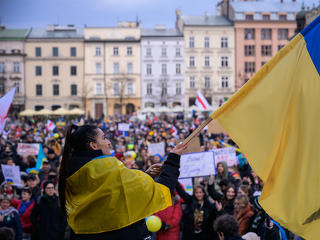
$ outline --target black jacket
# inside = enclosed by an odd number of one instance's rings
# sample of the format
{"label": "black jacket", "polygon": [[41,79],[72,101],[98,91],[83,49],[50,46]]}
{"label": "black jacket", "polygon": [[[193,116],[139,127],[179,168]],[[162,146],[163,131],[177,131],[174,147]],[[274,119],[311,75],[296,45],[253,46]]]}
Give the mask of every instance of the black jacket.
{"label": "black jacket", "polygon": [[[71,240],[84,240],[82,239],[91,240],[120,240],[124,239],[137,240],[151,240],[151,235],[147,228],[144,220],[140,220],[140,221],[118,230],[97,234],[75,234],[71,229]],[[172,193],[175,188],[179,176],[180,160],[180,156],[173,153],[169,153],[168,157],[163,166],[163,170],[157,179],[157,182],[164,185],[168,187]],[[99,150],[97,151],[92,151],[80,152],[73,156],[69,165],[68,172],[68,176],[70,176],[78,170],[84,165],[95,157],[102,156],[102,152]],[[107,214],[106,212],[101,214]]]}

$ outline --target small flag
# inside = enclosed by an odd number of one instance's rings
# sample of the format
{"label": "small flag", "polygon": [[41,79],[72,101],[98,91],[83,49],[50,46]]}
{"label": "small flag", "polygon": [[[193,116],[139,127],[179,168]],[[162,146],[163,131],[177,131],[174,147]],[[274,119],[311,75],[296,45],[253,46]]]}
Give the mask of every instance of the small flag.
{"label": "small flag", "polygon": [[46,129],[49,131],[53,131],[56,127],[55,123],[49,120],[48,120],[46,125]]}
{"label": "small flag", "polygon": [[1,98],[0,99],[0,134],[1,134],[4,128],[6,120],[8,116],[8,113],[12,103],[14,97],[15,89],[16,89],[15,87],[12,89],[5,95]]}
{"label": "small flag", "polygon": [[197,94],[196,102],[195,102],[198,107],[203,111],[209,111],[209,110],[211,107],[209,103],[207,102],[206,98],[202,95],[200,91],[198,91]]}

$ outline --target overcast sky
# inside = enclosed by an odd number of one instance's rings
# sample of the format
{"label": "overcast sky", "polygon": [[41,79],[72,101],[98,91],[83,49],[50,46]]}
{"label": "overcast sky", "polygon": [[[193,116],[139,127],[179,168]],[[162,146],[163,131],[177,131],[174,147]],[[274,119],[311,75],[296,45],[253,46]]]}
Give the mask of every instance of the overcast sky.
{"label": "overcast sky", "polygon": [[[175,9],[181,9],[183,15],[203,15],[206,11],[210,14],[215,14],[215,7],[218,0],[0,0],[0,10],[1,24],[5,24],[7,28],[18,28],[39,27],[43,28],[48,24],[59,24],[63,25],[70,24],[74,24],[79,27],[83,27],[85,24],[89,26],[116,26],[118,21],[135,21],[137,16],[141,22],[143,27],[152,27],[156,24],[164,24],[168,27],[174,27],[175,21]],[[304,0],[307,5],[312,6],[312,2],[318,4],[320,0]],[[274,0],[264,0],[267,1],[276,1]],[[301,2],[302,0],[296,0]]]}

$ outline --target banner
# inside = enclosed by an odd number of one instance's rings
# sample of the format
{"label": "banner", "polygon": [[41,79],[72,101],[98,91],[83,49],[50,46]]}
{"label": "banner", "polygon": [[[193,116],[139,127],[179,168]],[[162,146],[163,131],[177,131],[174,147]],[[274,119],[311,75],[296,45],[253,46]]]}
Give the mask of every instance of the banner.
{"label": "banner", "polygon": [[129,124],[125,123],[119,123],[118,126],[118,130],[123,132],[131,130],[130,129],[130,128]]}
{"label": "banner", "polygon": [[148,145],[148,151],[151,156],[153,156],[157,154],[161,154],[159,155],[164,156],[165,154],[165,143],[163,142],[159,143],[152,143]]}
{"label": "banner", "polygon": [[6,181],[14,185],[18,185],[17,186],[21,185],[20,167],[18,166],[14,166],[1,164],[2,171],[4,176],[5,180]]}
{"label": "banner", "polygon": [[5,95],[1,98],[0,99],[0,134],[1,134],[5,126],[5,124],[8,114],[10,108],[13,100],[16,88],[15,87],[11,90]]}
{"label": "banner", "polygon": [[236,165],[238,164],[238,160],[236,156],[235,149],[236,148],[230,147],[226,148],[215,149],[213,150],[214,154],[215,164],[217,164],[222,161],[225,161],[229,167],[230,166]]}
{"label": "banner", "polygon": [[23,156],[34,155],[38,155],[39,149],[39,144],[31,144],[23,143],[19,143],[18,145],[17,152],[18,154]]}
{"label": "banner", "polygon": [[188,178],[193,177],[208,176],[212,174],[213,174],[214,176],[215,172],[214,153],[211,151],[207,151],[209,152],[202,152],[185,154],[181,156],[180,163],[180,177],[178,178]]}

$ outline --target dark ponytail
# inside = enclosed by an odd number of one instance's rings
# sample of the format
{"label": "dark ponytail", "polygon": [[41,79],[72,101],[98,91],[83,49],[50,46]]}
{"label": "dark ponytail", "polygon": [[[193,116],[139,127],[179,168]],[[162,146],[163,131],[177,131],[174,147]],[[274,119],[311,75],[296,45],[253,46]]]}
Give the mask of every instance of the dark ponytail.
{"label": "dark ponytail", "polygon": [[59,178],[59,196],[62,213],[66,216],[68,215],[66,207],[66,193],[68,190],[66,187],[66,180],[68,176],[68,163],[70,163],[70,160],[74,151],[81,151],[90,150],[90,142],[95,142],[98,127],[94,126],[86,125],[78,127],[77,125],[72,125],[67,128],[65,138],[65,143],[62,158],[60,165]]}

